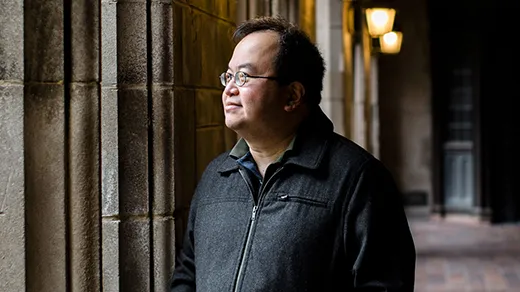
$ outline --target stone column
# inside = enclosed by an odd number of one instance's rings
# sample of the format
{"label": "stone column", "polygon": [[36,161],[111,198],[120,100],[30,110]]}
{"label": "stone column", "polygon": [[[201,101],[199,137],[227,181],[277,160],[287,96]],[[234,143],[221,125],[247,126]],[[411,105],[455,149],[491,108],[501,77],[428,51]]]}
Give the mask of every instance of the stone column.
{"label": "stone column", "polygon": [[354,22],[354,11],[353,2],[344,0],[342,2],[342,19],[343,61],[343,77],[342,81],[343,85],[343,96],[344,104],[343,108],[344,116],[344,135],[349,138],[353,138],[353,121],[354,87],[354,61],[353,57],[355,41]]}
{"label": "stone column", "polygon": [[7,0],[0,13],[0,139],[0,162],[4,167],[0,173],[0,291],[140,291],[167,291],[174,264],[176,237],[182,235],[189,204],[198,177],[210,160],[231,146],[233,138],[224,127],[218,75],[225,70],[232,50],[230,39],[236,13],[234,1],[197,2],[160,0],[83,0],[67,1]]}
{"label": "stone column", "polygon": [[174,198],[174,93],[173,89],[174,77],[174,22],[178,21],[174,16],[172,2],[163,0],[146,1],[142,0],[101,1],[102,59],[101,107],[102,125],[101,161],[102,165],[102,257],[103,291],[166,291],[173,265],[175,243],[173,218]]}
{"label": "stone column", "polygon": [[370,136],[370,148],[373,154],[376,158],[380,158],[380,149],[379,124],[380,126],[379,117],[379,78],[378,63],[379,59],[377,55],[372,56],[370,73],[372,74],[370,78],[371,82],[370,95],[371,93],[370,104],[371,111]]}
{"label": "stone column", "polygon": [[310,37],[312,41],[316,41],[316,7],[315,0],[299,0],[299,25]]}
{"label": "stone column", "polygon": [[65,82],[70,89],[70,75],[65,77],[65,62],[70,73],[70,54],[66,62],[64,21],[66,12],[62,1],[54,0],[45,1],[27,0],[24,3],[24,36],[25,68],[24,113],[25,189],[26,223],[26,279],[27,291],[58,292],[67,291],[68,283],[67,273],[71,258],[68,252],[70,223],[67,219],[70,214],[70,191],[70,182],[68,174],[69,148],[67,144],[69,136],[69,94],[66,90]]}
{"label": "stone column", "polygon": [[321,0],[316,2],[316,42],[322,53],[326,66],[326,70],[324,78],[324,87],[322,93],[322,99],[321,106],[325,114],[333,121],[336,132],[345,136],[345,118],[344,105],[345,101],[343,92],[344,70],[343,32],[342,29],[342,5],[341,1],[333,0]]}
{"label": "stone column", "polygon": [[100,215],[100,85],[100,58],[99,1],[93,0],[76,0],[64,3],[64,90],[65,117],[66,179],[67,221],[68,291],[96,291],[101,290],[101,259],[100,246],[101,242]]}
{"label": "stone column", "polygon": [[5,0],[0,11],[0,166],[0,222],[0,291],[26,291],[25,276],[25,233],[24,228],[25,222],[24,215],[25,211],[24,200],[24,169],[23,136],[24,121],[23,117],[24,83],[24,20],[23,1],[13,0]]}

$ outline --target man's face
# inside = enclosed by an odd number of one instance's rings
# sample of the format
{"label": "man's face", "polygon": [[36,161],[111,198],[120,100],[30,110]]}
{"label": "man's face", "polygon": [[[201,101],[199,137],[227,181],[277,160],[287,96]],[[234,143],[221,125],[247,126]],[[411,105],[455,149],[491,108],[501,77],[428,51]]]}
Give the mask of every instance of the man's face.
{"label": "man's face", "polygon": [[[287,100],[283,98],[284,92],[275,80],[255,78],[247,78],[247,82],[241,86],[236,86],[234,77],[227,85],[222,94],[222,100],[224,109],[226,126],[240,134],[257,135],[273,130],[280,123],[284,113],[284,106]],[[250,34],[241,40],[236,46],[232,57],[228,65],[228,73],[234,74],[239,71],[255,76],[263,76],[276,77],[274,62],[279,49],[278,34],[271,31],[262,31]]]}

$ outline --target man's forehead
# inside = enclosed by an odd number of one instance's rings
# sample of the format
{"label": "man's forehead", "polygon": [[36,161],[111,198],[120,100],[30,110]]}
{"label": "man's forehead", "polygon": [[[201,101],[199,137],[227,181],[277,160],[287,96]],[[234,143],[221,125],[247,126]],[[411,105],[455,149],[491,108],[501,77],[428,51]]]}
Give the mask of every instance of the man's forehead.
{"label": "man's forehead", "polygon": [[262,31],[249,34],[240,41],[235,48],[232,58],[229,63],[229,68],[234,67],[238,69],[255,69],[259,59],[267,58],[272,59],[278,50],[279,46],[277,33],[272,31]]}
{"label": "man's forehead", "polygon": [[235,48],[235,50],[239,49],[258,50],[264,50],[269,49],[278,48],[279,38],[278,34],[276,32],[267,30],[268,31],[260,31],[252,33],[246,36],[239,42]]}

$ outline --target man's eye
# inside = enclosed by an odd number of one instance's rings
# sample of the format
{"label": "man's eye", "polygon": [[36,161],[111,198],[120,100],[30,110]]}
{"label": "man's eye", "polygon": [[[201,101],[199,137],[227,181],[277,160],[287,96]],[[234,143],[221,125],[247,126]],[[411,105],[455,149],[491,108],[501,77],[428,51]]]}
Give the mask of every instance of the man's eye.
{"label": "man's eye", "polygon": [[246,79],[246,74],[242,72],[239,72],[238,77],[240,83],[244,83]]}

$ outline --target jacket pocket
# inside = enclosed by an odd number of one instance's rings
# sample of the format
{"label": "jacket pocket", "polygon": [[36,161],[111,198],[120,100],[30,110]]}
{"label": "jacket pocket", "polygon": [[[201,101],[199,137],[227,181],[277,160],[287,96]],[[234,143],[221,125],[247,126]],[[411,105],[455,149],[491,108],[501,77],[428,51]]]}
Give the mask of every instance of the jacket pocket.
{"label": "jacket pocket", "polygon": [[328,204],[328,203],[324,201],[322,201],[318,199],[307,197],[300,195],[296,195],[285,193],[278,193],[277,195],[277,199],[278,201],[291,202],[295,202],[314,206],[327,208]]}

